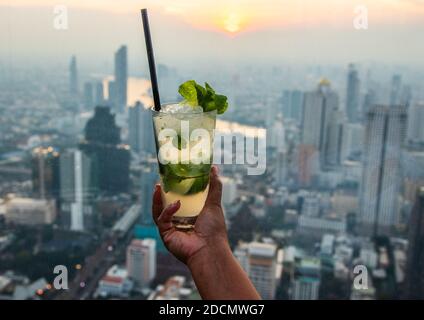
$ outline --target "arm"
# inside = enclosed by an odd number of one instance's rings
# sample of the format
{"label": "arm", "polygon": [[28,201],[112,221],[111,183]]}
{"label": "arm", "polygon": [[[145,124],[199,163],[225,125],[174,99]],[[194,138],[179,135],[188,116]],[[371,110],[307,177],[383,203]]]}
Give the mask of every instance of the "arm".
{"label": "arm", "polygon": [[203,299],[243,300],[260,299],[259,295],[249,279],[247,275],[233,255],[228,244],[223,242],[200,251],[188,261],[188,265],[200,294]]}

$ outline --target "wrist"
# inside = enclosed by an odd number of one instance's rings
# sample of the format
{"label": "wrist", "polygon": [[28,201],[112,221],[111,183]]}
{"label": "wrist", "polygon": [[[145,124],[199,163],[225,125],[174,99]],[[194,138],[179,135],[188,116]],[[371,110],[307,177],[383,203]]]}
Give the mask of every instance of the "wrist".
{"label": "wrist", "polygon": [[193,270],[194,268],[209,264],[213,261],[218,257],[222,258],[227,257],[232,254],[230,247],[226,238],[217,238],[207,244],[188,259],[186,264],[190,270]]}

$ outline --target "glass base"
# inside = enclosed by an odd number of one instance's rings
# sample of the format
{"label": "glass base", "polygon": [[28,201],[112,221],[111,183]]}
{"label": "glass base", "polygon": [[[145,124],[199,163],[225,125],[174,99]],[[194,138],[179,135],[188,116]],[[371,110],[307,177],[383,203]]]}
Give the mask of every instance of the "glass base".
{"label": "glass base", "polygon": [[193,229],[197,218],[197,216],[189,217],[172,216],[172,222],[175,228],[181,231],[189,231]]}

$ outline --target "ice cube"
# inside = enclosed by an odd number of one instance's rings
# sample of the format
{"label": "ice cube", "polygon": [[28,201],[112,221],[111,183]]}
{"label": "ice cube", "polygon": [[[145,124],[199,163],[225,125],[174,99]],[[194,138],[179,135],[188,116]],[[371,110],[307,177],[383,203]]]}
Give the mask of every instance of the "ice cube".
{"label": "ice cube", "polygon": [[179,113],[199,113],[203,112],[203,110],[200,106],[196,106],[194,107],[181,103],[179,104],[170,104],[162,106],[161,111],[165,113],[174,113],[172,114]]}

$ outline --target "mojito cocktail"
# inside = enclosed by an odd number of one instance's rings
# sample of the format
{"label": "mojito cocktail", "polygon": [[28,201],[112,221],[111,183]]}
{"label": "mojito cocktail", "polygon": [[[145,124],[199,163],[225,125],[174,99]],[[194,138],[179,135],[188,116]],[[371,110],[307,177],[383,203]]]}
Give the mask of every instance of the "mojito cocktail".
{"label": "mojito cocktail", "polygon": [[210,168],[212,163],[213,136],[215,127],[216,111],[204,112],[201,107],[194,107],[182,104],[170,104],[162,106],[160,111],[152,110],[162,191],[164,207],[180,199],[181,205],[173,218],[174,225],[180,229],[189,229],[193,227],[197,217],[204,205],[208,193]]}

